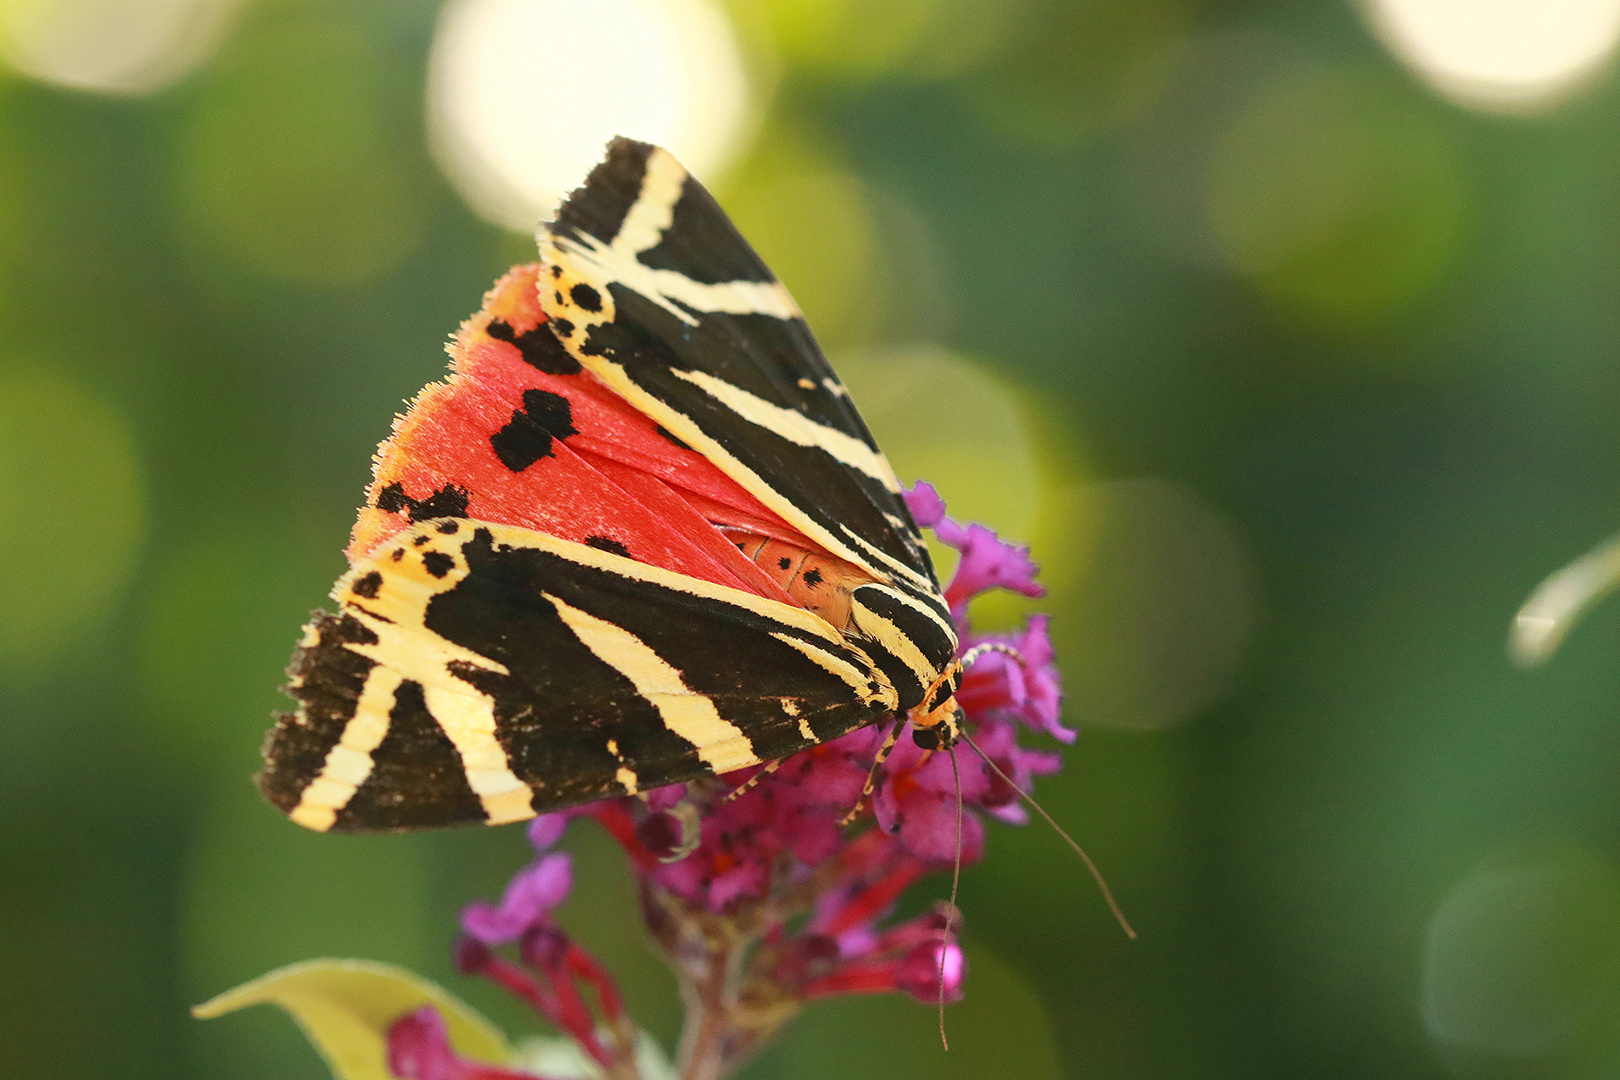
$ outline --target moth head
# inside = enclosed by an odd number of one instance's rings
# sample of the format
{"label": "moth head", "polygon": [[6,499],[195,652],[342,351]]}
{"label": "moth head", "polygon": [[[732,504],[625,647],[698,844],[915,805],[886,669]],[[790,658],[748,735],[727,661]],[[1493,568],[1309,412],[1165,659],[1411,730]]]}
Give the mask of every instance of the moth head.
{"label": "moth head", "polygon": [[955,744],[962,734],[962,726],[965,715],[953,696],[932,712],[924,713],[913,709],[910,719],[913,726],[912,735],[914,743],[920,748],[926,750],[937,750],[948,749]]}

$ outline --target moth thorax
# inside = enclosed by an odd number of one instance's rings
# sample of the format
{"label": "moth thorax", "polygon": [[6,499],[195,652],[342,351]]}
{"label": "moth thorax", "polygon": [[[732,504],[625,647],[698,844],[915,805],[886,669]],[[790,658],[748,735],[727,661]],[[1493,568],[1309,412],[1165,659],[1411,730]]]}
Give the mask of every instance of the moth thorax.
{"label": "moth thorax", "polygon": [[961,671],[956,656],[958,641],[946,608],[888,585],[873,583],[858,586],[851,592],[851,614],[849,634],[863,642],[863,648],[895,688],[900,708],[914,717],[933,714],[944,706],[955,692]]}
{"label": "moth thorax", "polygon": [[806,548],[759,534],[733,529],[723,529],[724,534],[751,560],[788,593],[795,604],[818,615],[842,633],[848,630],[851,618],[851,594],[856,587],[873,582],[871,576],[852,564],[818,550]]}

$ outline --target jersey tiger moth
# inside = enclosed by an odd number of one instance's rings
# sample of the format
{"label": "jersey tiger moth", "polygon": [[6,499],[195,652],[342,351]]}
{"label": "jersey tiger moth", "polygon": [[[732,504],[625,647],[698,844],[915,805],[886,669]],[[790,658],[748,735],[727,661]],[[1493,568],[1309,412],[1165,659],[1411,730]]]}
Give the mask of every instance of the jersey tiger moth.
{"label": "jersey tiger moth", "polygon": [[422,390],[377,453],[374,477],[347,549],[352,568],[333,587],[338,610],[311,621],[288,671],[297,711],[281,716],[266,740],[260,786],[271,802],[311,830],[368,831],[516,821],[550,810],[766,763],[896,715],[910,719],[919,746],[948,747],[958,736],[959,643],[935,573],[895,477],[790,297],[702,186],[664,149],[620,138],[539,235],[540,263],[510,270],[451,343],[452,375]]}

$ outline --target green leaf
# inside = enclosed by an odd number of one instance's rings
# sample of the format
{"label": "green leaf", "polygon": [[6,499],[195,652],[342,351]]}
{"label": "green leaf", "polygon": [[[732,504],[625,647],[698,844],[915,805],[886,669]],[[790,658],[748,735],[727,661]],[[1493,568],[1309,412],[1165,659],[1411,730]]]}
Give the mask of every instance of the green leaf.
{"label": "green leaf", "polygon": [[386,1030],[398,1018],[427,1004],[434,1005],[445,1020],[452,1047],[464,1057],[503,1066],[512,1061],[513,1052],[499,1031],[473,1009],[437,985],[401,968],[377,962],[348,959],[316,959],[283,967],[219,995],[191,1010],[194,1016],[205,1020],[260,1003],[277,1004],[288,1012],[322,1055],[338,1080],[392,1080],[385,1057]]}

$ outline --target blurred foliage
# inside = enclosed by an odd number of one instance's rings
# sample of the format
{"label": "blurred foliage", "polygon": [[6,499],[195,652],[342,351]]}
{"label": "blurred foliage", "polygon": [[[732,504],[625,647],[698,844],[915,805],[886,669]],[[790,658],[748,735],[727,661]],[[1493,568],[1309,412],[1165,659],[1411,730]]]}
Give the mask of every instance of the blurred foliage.
{"label": "blurred foliage", "polygon": [[[904,1000],[848,1001],[811,1010],[748,1076],[1590,1077],[1620,1069],[1620,606],[1599,607],[1543,671],[1515,671],[1502,652],[1512,614],[1539,579],[1614,531],[1620,512],[1620,89],[1605,79],[1545,115],[1489,116],[1442,102],[1386,54],[1350,4],[1093,0],[735,0],[736,35],[775,88],[747,153],[712,185],[802,302],[903,474],[935,481],[954,510],[1030,540],[1052,590],[1047,602],[996,600],[974,614],[987,627],[1049,609],[1081,738],[1039,795],[1097,856],[1143,939],[1124,942],[1080,869],[1045,830],[1000,828],[961,887],[973,973],[943,1056],[929,1010]],[[186,1007],[276,966],[323,952],[404,964],[461,994],[516,1038],[533,1027],[510,1001],[453,973],[447,952],[459,904],[496,893],[526,852],[515,830],[369,839],[310,836],[262,805],[248,780],[298,626],[335,577],[371,451],[398,405],[443,370],[442,344],[507,264],[533,258],[530,239],[481,222],[437,173],[423,133],[423,83],[439,5],[429,0],[187,0],[200,30],[132,31],[140,5],[115,4],[128,48],[62,59],[94,5],[72,0],[72,35],[23,41],[51,10],[40,0],[3,21],[3,50],[70,85],[0,76],[0,640],[0,1077],[320,1078],[325,1067],[280,1015],[261,1009],[198,1025]],[[639,947],[634,902],[612,845],[578,827],[579,883],[564,920],[620,974],[638,1019],[668,1045],[680,1020],[671,979]],[[547,84],[545,48],[533,56],[536,108],[570,109],[590,90]],[[158,78],[154,49],[183,41]]]}

